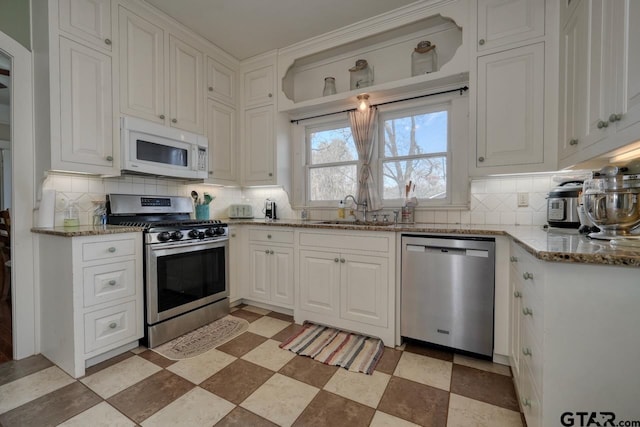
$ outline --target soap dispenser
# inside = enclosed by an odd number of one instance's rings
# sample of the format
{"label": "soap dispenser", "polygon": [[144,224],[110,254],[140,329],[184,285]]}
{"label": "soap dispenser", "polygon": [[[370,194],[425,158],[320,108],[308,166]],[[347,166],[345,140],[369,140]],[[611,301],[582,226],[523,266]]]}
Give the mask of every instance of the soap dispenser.
{"label": "soap dispenser", "polygon": [[75,201],[67,201],[65,209],[65,215],[63,225],[68,228],[79,227],[79,212],[77,204]]}
{"label": "soap dispenser", "polygon": [[344,219],[345,217],[345,205],[343,200],[340,200],[338,204],[338,218],[340,219]]}

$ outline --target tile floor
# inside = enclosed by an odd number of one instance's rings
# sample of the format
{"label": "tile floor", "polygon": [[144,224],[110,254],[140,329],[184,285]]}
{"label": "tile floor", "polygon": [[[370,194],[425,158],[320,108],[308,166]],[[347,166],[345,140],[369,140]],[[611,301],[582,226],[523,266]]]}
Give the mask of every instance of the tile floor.
{"label": "tile floor", "polygon": [[5,426],[204,426],[377,426],[524,426],[508,367],[414,344],[408,344],[402,349],[387,348],[373,375],[367,375],[329,366],[278,348],[278,344],[300,328],[291,317],[252,306],[241,306],[232,313],[251,322],[249,330],[233,340],[200,356],[180,361],[172,361],[142,347],[114,358],[88,369],[85,377],[76,381],[41,355],[0,365],[0,425]]}

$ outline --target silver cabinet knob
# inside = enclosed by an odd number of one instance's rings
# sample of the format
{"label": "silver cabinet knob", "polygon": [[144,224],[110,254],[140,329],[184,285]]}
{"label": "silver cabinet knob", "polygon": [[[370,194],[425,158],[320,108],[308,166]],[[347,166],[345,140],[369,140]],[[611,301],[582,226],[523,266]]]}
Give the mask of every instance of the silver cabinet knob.
{"label": "silver cabinet knob", "polygon": [[523,278],[526,280],[530,280],[533,279],[533,274],[528,272],[526,272],[523,274]]}
{"label": "silver cabinet knob", "polygon": [[113,253],[117,252],[116,251],[116,248],[114,247],[109,247],[108,250],[108,252]]}
{"label": "silver cabinet knob", "polygon": [[527,398],[522,398],[522,405],[524,406],[531,407],[531,400]]}
{"label": "silver cabinet knob", "polygon": [[173,123],[177,123],[177,119],[174,118],[170,121]]}
{"label": "silver cabinet knob", "polygon": [[569,145],[571,146],[574,146],[578,144],[578,139],[572,139],[569,141]]}
{"label": "silver cabinet knob", "polygon": [[339,262],[339,258],[334,258],[334,262],[337,263]]}
{"label": "silver cabinet knob", "polygon": [[163,120],[165,119],[165,115],[164,114],[160,114],[162,115],[159,115],[159,118]]}
{"label": "silver cabinet knob", "polygon": [[532,315],[533,313],[532,309],[527,307],[526,307],[522,309],[523,315]]}
{"label": "silver cabinet knob", "polygon": [[271,233],[270,235],[269,233],[267,236],[268,239],[271,239],[272,237]]}
{"label": "silver cabinet knob", "polygon": [[599,122],[598,120],[597,127],[599,129],[606,128],[608,127],[608,123],[609,122],[600,120]]}
{"label": "silver cabinet knob", "polygon": [[272,255],[275,253],[273,252],[275,251],[271,250],[268,252]]}
{"label": "silver cabinet knob", "polygon": [[522,348],[522,351],[523,355],[527,356],[531,356],[532,354],[531,349],[527,348]]}
{"label": "silver cabinet knob", "polygon": [[514,291],[514,297],[517,298],[521,298],[522,296],[522,294],[518,291]]}
{"label": "silver cabinet knob", "polygon": [[479,45],[484,45],[485,43],[485,39],[481,39],[478,41]]}
{"label": "silver cabinet knob", "polygon": [[112,156],[108,156],[107,155],[106,160],[110,162],[113,161],[113,157]]}
{"label": "silver cabinet knob", "polygon": [[478,158],[479,163],[480,162],[484,162],[485,160],[485,158],[481,156],[481,157]]}
{"label": "silver cabinet knob", "polygon": [[269,250],[265,250],[265,254],[269,254]]}
{"label": "silver cabinet knob", "polygon": [[609,117],[609,122],[613,122],[620,121],[622,117],[622,114],[620,114],[612,113]]}
{"label": "silver cabinet knob", "polygon": [[268,93],[268,97],[271,98],[273,97],[272,93]]}
{"label": "silver cabinet knob", "polygon": [[273,173],[269,172],[271,173],[268,173],[268,176],[271,177],[273,176]]}
{"label": "silver cabinet knob", "polygon": [[510,261],[513,262],[517,262],[518,260],[519,259],[515,256],[510,256]]}
{"label": "silver cabinet knob", "polygon": [[117,327],[117,323],[115,322],[113,322],[109,324],[109,328],[111,329],[115,329]]}
{"label": "silver cabinet knob", "polygon": [[232,232],[231,237],[236,237],[236,235],[237,234],[233,233]]}
{"label": "silver cabinet knob", "polygon": [[104,41],[106,45],[111,45],[112,43],[112,41],[108,38],[107,37]]}
{"label": "silver cabinet knob", "polygon": [[341,258],[340,261],[341,263],[345,263],[347,261],[343,258]]}
{"label": "silver cabinet knob", "polygon": [[117,280],[111,280],[107,283],[111,286],[115,286],[117,282],[115,281]]}
{"label": "silver cabinet knob", "polygon": [[209,91],[213,91],[213,87],[209,86],[208,89]]}

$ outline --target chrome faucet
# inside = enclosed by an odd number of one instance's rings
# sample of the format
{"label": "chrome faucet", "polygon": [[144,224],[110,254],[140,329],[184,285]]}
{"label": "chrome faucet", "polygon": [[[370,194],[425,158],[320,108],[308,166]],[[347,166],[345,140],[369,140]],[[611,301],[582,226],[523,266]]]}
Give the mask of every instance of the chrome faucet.
{"label": "chrome faucet", "polygon": [[345,203],[348,198],[351,198],[356,205],[358,208],[358,206],[362,206],[363,214],[363,221],[365,221],[366,223],[367,217],[367,209],[368,205],[366,200],[361,203],[358,203],[358,202],[353,195],[348,195],[343,199]]}

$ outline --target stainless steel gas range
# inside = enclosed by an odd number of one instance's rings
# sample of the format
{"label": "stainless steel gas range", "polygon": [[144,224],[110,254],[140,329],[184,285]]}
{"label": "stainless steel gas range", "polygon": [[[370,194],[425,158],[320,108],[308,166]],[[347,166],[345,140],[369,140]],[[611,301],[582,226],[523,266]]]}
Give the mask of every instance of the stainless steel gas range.
{"label": "stainless steel gas range", "polygon": [[227,272],[229,268],[228,251],[228,226],[216,220],[191,220],[191,214],[193,210],[192,199],[188,197],[109,194],[107,198],[108,217],[107,222],[114,225],[144,226],[145,343],[152,348],[229,314],[229,290]]}

